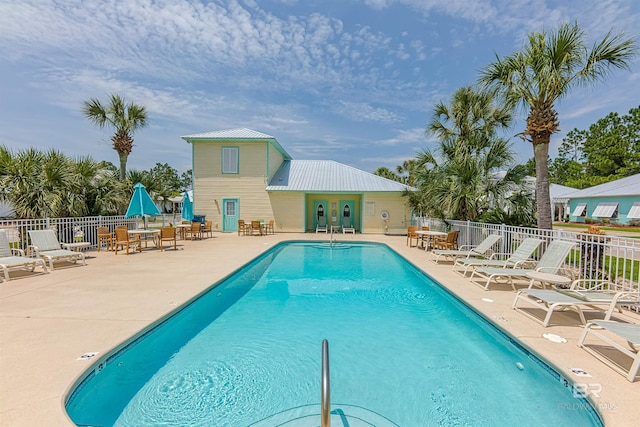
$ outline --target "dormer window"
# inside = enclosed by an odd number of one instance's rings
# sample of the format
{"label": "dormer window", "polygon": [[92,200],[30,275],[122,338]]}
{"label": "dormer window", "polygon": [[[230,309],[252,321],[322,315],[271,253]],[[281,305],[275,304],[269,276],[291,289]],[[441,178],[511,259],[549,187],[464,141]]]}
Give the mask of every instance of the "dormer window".
{"label": "dormer window", "polygon": [[222,147],[222,174],[238,174],[239,170],[239,147]]}

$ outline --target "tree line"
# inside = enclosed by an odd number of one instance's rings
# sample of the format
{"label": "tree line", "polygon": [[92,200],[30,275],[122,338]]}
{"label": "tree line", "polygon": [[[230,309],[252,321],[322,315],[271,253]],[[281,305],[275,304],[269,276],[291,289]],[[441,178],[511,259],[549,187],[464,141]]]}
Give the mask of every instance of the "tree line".
{"label": "tree line", "polygon": [[[603,80],[615,68],[628,69],[630,61],[638,53],[636,39],[609,32],[605,37],[589,48],[584,32],[577,23],[560,25],[555,31],[534,32],[529,35],[522,50],[502,58],[496,55],[496,60],[482,69],[476,85],[457,89],[448,104],[437,103],[426,131],[437,138],[437,149],[425,150],[393,171],[379,167],[376,174],[414,186],[418,190],[405,192],[409,206],[417,213],[446,219],[475,220],[520,225],[535,225],[542,229],[552,229],[552,221],[549,190],[550,182],[572,183],[578,187],[599,184],[597,176],[610,180],[622,174],[631,174],[638,170],[638,142],[637,109],[622,118],[613,113],[586,131],[574,130],[567,135],[557,161],[549,162],[549,146],[551,135],[559,131],[560,122],[555,106],[556,101],[569,95],[575,87],[592,85]],[[527,165],[514,165],[512,145],[497,133],[511,127],[514,113],[519,107],[528,112],[524,128],[516,136],[532,145],[534,157]],[[521,185],[527,174],[536,176],[535,186]],[[636,150],[629,156],[628,149]],[[500,177],[498,171],[507,171]]]}

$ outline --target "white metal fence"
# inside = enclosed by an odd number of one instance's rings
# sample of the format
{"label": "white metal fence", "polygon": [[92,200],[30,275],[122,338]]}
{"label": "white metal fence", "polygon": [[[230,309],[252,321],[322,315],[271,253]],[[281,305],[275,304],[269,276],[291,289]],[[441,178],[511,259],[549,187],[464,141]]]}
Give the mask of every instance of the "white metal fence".
{"label": "white metal fence", "polygon": [[97,227],[107,227],[113,232],[116,225],[127,225],[129,229],[136,229],[138,225],[138,219],[134,218],[126,218],[123,216],[95,216],[93,217],[65,218],[21,219],[0,220],[0,229],[6,230],[10,244],[15,248],[25,249],[30,244],[27,230],[37,230],[50,229],[56,231],[59,242],[70,243],[76,241],[81,241],[90,242],[92,247],[97,247]]}
{"label": "white metal fence", "polygon": [[537,237],[546,242],[537,256],[541,255],[546,245],[553,240],[562,240],[574,242],[575,246],[565,261],[563,273],[573,278],[590,279],[605,279],[613,283],[616,290],[638,289],[640,282],[639,274],[640,266],[640,239],[636,239],[606,235],[588,234],[584,232],[561,230],[543,230],[531,228],[473,222],[469,221],[457,221],[451,220],[443,221],[439,219],[419,217],[414,219],[414,225],[423,226],[429,226],[433,230],[444,231],[459,230],[458,245],[476,245],[490,234],[498,234],[502,236],[495,251],[502,253],[511,253],[526,237]]}

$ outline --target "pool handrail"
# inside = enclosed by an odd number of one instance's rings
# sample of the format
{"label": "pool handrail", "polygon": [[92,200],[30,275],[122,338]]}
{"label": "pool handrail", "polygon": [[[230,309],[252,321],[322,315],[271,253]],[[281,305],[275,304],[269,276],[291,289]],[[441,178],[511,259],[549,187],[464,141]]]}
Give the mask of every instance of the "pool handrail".
{"label": "pool handrail", "polygon": [[328,341],[323,338],[322,345],[322,367],[321,390],[321,427],[330,427],[330,384],[329,361],[329,356]]}

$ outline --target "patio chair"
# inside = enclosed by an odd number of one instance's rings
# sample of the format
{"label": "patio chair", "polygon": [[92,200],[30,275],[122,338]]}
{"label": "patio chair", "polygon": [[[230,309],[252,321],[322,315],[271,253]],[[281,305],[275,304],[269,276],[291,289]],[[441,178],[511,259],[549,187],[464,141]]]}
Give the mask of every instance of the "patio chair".
{"label": "patio chair", "polygon": [[263,235],[262,227],[262,223],[257,220],[253,220],[255,221],[251,221],[249,233],[251,235],[256,235],[260,236]]}
{"label": "patio chair", "polygon": [[420,238],[418,234],[416,233],[418,228],[417,226],[408,226],[407,229],[407,240],[406,244],[411,247],[412,246],[411,242],[415,239],[417,247]]}
{"label": "patio chair", "polygon": [[[616,371],[626,377],[628,381],[634,382],[640,371],[640,325],[603,320],[593,320],[586,325],[578,341],[577,345],[587,351]],[[606,357],[606,352],[596,350],[601,346],[590,345],[584,344],[588,335],[598,338],[618,350],[631,359],[630,366],[628,370],[621,365]],[[628,347],[623,346],[619,342],[615,341],[609,335],[613,335],[627,341]],[[595,329],[600,327],[602,330]]]}
{"label": "patio chair", "polygon": [[82,260],[83,265],[86,265],[85,257],[84,253],[65,249],[62,249],[55,233],[53,230],[28,230],[31,244],[28,248],[29,253],[33,253],[36,258],[41,258],[49,262],[49,266],[52,271],[54,270],[53,262],[56,261],[65,260],[75,263],[79,260]]}
{"label": "patio chair", "polygon": [[135,251],[137,247],[138,252],[142,252],[141,237],[139,234],[134,235],[130,235],[127,230],[120,228],[115,228],[115,240],[114,244],[115,252],[116,256],[120,247],[125,250],[127,255],[129,254],[129,250],[131,247]]}
{"label": "patio chair", "polygon": [[502,236],[495,234],[491,234],[476,246],[468,245],[464,245],[456,250],[435,249],[431,252],[436,258],[431,260],[438,265],[440,257],[454,261],[459,258],[477,258],[486,257],[496,243],[502,239]]}
{"label": "patio chair", "polygon": [[108,227],[97,227],[97,239],[98,237],[97,246],[97,251],[100,252],[102,244],[105,243],[107,250],[112,250],[113,246],[114,239],[115,239],[113,234]]}
{"label": "patio chair", "polygon": [[246,224],[244,220],[240,219],[238,221],[238,235],[247,235],[248,225],[249,224]]}
{"label": "patio chair", "polygon": [[185,229],[186,233],[186,238],[190,238],[191,240],[195,240],[196,238],[201,239],[202,239],[202,223],[196,221],[192,221],[194,222],[191,222],[191,227]]}
{"label": "patio chair", "polygon": [[326,216],[318,216],[318,220],[316,228],[316,233],[321,232],[327,233],[328,232],[327,227],[327,220]]}
{"label": "patio chair", "polygon": [[[569,310],[575,311],[578,315],[582,324],[586,323],[582,308],[584,306],[601,310],[603,305],[605,310],[604,320],[609,320],[615,309],[622,305],[633,305],[638,303],[640,294],[637,290],[627,291],[613,291],[614,285],[608,281],[586,279],[574,281],[569,289],[522,289],[518,291],[512,305],[513,309],[540,323],[545,327],[549,326],[551,317],[554,312]],[[546,314],[543,318],[536,317],[532,311],[518,307],[518,302],[525,302]],[[592,286],[585,286],[591,282]]]}
{"label": "patio chair", "polygon": [[174,250],[177,250],[177,229],[173,227],[164,227],[160,229],[160,234],[158,243],[161,251],[164,250],[163,246],[163,242],[169,242],[169,244],[173,241]]}
{"label": "patio chair", "polygon": [[[530,237],[521,242],[517,249],[512,254],[495,253],[488,259],[466,258],[460,258],[456,259],[453,266],[453,270],[461,274],[465,277],[470,268],[483,267],[521,268],[528,261],[532,261],[531,256],[543,240]],[[505,256],[508,257],[505,259],[498,259]],[[457,267],[464,269],[462,270],[457,270]]]}
{"label": "patio chair", "polygon": [[33,272],[35,269],[36,265],[41,265],[45,273],[48,273],[47,267],[43,259],[39,258],[30,258],[24,256],[24,251],[17,248],[11,248],[6,231],[7,230],[0,230],[0,266],[3,272],[5,281],[10,281],[9,272],[11,270],[27,269]]}
{"label": "patio chair", "polygon": [[203,235],[207,234],[209,237],[213,237],[212,234],[212,221],[205,221],[204,225],[203,225],[201,230],[202,234]]}
{"label": "patio chair", "polygon": [[[512,279],[527,279],[527,273],[534,272],[543,272],[555,274],[559,271],[564,263],[566,258],[573,247],[575,243],[566,241],[554,240],[549,245],[539,260],[536,264],[535,269],[513,268],[481,267],[475,268],[472,273],[470,279],[473,283],[483,287],[487,291],[491,282],[501,283],[503,281],[510,284],[515,292],[516,289]],[[475,275],[482,279],[487,279],[484,285],[474,282]],[[534,282],[531,280],[530,288]]]}
{"label": "patio chair", "polygon": [[437,235],[434,239],[433,245],[435,249],[446,250],[458,250],[458,246],[457,242],[459,233],[459,230],[454,230],[447,233],[447,235],[443,238],[438,238]]}
{"label": "patio chair", "polygon": [[268,223],[265,228],[266,234],[275,234],[275,220],[271,219]]}

